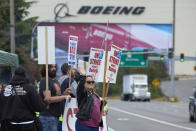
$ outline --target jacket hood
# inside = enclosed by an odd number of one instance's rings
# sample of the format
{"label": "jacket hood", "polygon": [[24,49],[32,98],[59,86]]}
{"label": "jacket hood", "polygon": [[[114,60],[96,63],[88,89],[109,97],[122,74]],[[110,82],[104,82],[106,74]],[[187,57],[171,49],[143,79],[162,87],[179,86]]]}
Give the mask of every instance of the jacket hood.
{"label": "jacket hood", "polygon": [[16,75],[15,74],[10,82],[11,85],[15,85],[28,84],[29,82],[29,80],[25,77]]}

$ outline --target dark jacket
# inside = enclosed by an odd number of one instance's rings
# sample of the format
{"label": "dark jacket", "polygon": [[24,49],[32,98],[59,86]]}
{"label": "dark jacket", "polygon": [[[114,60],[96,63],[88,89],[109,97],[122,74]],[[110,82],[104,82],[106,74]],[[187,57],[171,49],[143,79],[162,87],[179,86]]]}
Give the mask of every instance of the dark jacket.
{"label": "dark jacket", "polygon": [[38,94],[36,88],[29,84],[28,80],[24,77],[18,76],[14,76],[8,86],[4,87],[0,95],[0,120],[2,121],[4,120],[14,122],[22,122],[34,120],[35,116],[36,116],[34,112],[38,112],[42,111],[45,107],[46,105],[42,100]]}
{"label": "dark jacket", "polygon": [[[78,107],[78,111],[76,115],[77,118],[81,120],[87,120],[87,121],[91,119],[92,112],[94,104],[94,99],[92,94],[86,90],[84,86],[86,77],[85,76],[81,76],[81,79],[77,89],[77,97]],[[100,112],[102,107],[102,102],[101,101]],[[104,125],[103,124],[101,120],[100,126]]]}

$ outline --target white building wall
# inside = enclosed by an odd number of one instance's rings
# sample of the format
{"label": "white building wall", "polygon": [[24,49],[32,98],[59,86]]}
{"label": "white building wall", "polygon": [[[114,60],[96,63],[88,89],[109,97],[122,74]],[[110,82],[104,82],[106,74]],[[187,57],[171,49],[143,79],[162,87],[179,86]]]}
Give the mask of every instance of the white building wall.
{"label": "white building wall", "polygon": [[[185,57],[188,56],[196,56],[196,0],[176,0],[176,28],[175,50],[175,54],[179,56],[181,54],[179,53],[184,53]],[[182,62],[176,61],[175,64],[175,74],[177,75],[181,74],[190,75],[195,75],[196,73],[196,71],[193,70],[193,66],[194,66],[196,62],[190,61],[186,61]]]}
{"label": "white building wall", "polygon": [[[151,23],[149,24],[158,23],[171,24],[172,22],[172,15],[173,1],[171,0],[121,0],[123,1],[115,0],[62,0],[50,0],[52,1],[44,0],[37,0],[37,4],[36,2],[29,10],[31,12],[30,17],[35,16],[40,16],[38,20],[41,21],[54,21],[55,16],[54,12],[58,12],[61,7],[61,10],[59,14],[59,16],[65,16],[65,13],[68,13],[73,16],[64,17],[57,21],[59,22],[68,23],[105,23],[109,20],[110,23],[142,23],[140,24]],[[120,10],[125,6],[130,7],[128,8],[133,7],[129,14],[127,15],[123,13],[119,15],[119,10],[117,14],[113,14],[116,8],[118,7],[122,7]],[[139,15],[132,14],[134,9],[137,7],[145,7],[144,12]],[[100,13],[92,15],[92,13],[89,13],[94,9],[92,8],[97,6],[99,6],[103,7],[103,8]],[[83,6],[90,6],[88,13],[82,14],[78,14],[78,12],[81,8]],[[114,7],[109,11],[108,10],[108,14],[102,14],[105,8],[110,6]],[[64,8],[65,6],[62,8],[61,4],[66,4],[68,8]],[[25,0],[28,1],[32,1],[30,0]],[[54,9],[56,8],[57,10]]]}

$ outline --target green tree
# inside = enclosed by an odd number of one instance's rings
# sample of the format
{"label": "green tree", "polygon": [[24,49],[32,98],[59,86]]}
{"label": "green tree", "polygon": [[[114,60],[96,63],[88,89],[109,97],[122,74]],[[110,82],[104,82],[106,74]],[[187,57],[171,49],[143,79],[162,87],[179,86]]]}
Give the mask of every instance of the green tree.
{"label": "green tree", "polygon": [[[31,37],[32,33],[31,35],[32,26],[36,23],[36,17],[26,19],[29,13],[27,10],[34,2],[25,2],[25,0],[15,0],[14,8],[15,14],[15,30],[16,38],[15,36],[16,42],[16,47],[21,46],[28,46],[29,42],[30,44]],[[0,42],[0,48],[5,50],[8,51],[9,51],[10,41],[10,28],[9,30],[10,24],[10,13],[9,0],[1,0],[0,3]]]}
{"label": "green tree", "polygon": [[[29,72],[29,74],[36,74],[38,73],[29,66],[36,65],[34,64],[29,64],[29,61],[33,62],[30,58],[29,56],[30,52],[30,45],[32,33],[32,28],[33,26],[36,22],[37,17],[27,18],[27,17],[29,13],[27,9],[35,2],[27,2],[24,0],[15,0],[14,6],[15,24],[15,36],[16,52],[19,56],[19,61],[20,65],[23,65]],[[10,7],[9,0],[1,0],[0,3],[0,50],[8,51],[9,53],[10,49]]]}

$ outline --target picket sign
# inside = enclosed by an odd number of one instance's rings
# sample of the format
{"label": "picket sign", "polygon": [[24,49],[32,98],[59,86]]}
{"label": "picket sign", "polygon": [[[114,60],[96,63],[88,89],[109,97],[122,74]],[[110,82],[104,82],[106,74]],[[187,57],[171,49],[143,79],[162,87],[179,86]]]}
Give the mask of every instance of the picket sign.
{"label": "picket sign", "polygon": [[[107,84],[109,80],[109,83],[116,83],[116,79],[118,70],[121,57],[122,51],[122,49],[114,45],[111,46],[111,51],[108,51],[107,63],[106,78],[106,82]],[[105,61],[106,60],[102,59],[101,65],[99,67],[99,71],[96,78],[96,82],[103,82],[104,80],[103,81],[104,75],[104,71]],[[105,53],[104,51],[103,57],[104,59],[105,57]]]}
{"label": "picket sign", "polygon": [[114,45],[112,45],[111,48],[111,50],[108,55],[107,69],[106,76],[106,82],[112,83],[116,83],[116,79],[119,66],[122,53],[122,49]]}
{"label": "picket sign", "polygon": [[[38,33],[38,46],[37,44],[38,48],[38,64],[46,64],[46,54],[48,58],[48,64],[55,64],[55,27],[53,26],[39,26],[37,27]],[[47,36],[45,35],[47,32]],[[48,49],[46,48],[47,46],[48,48]],[[45,53],[48,52],[50,53]],[[47,31],[46,29],[47,27]],[[48,44],[45,44],[46,43]]]}
{"label": "picket sign", "polygon": [[[76,116],[78,109],[77,105],[76,98],[72,98],[71,101],[66,104],[65,103],[65,108],[63,117],[62,130],[63,131],[75,131],[75,123],[77,119]],[[106,113],[105,115],[105,111],[102,116],[103,124],[103,128],[100,128],[99,131],[108,131],[107,118]]]}
{"label": "picket sign", "polygon": [[103,49],[91,48],[90,53],[89,61],[88,63],[87,70],[86,74],[89,75],[94,76],[92,77],[96,80],[97,73],[99,72],[99,67],[101,64],[101,63],[103,56],[104,51]]}
{"label": "picket sign", "polygon": [[[55,27],[53,26],[38,26],[37,31],[38,29],[38,47],[37,45],[38,49],[38,64],[45,64],[46,68],[46,90],[48,90],[48,64],[55,64]],[[49,106],[46,107],[49,108]],[[48,53],[49,52],[51,53]]]}
{"label": "picket sign", "polygon": [[76,68],[77,66],[77,50],[78,38],[79,37],[70,35],[69,37],[69,41],[68,54],[68,64],[71,65]]}

